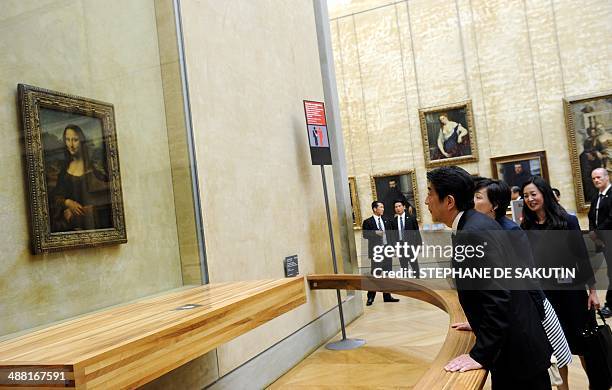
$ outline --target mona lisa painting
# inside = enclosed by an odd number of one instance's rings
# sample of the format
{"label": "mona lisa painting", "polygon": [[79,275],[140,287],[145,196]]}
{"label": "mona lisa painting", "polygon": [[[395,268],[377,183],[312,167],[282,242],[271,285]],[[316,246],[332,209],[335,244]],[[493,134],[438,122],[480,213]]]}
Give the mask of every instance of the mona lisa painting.
{"label": "mona lisa painting", "polygon": [[21,84],[18,86],[23,125],[27,175],[30,198],[30,209],[32,228],[32,246],[35,254],[73,248],[79,248],[122,243],[127,242],[123,208],[119,162],[115,130],[114,109],[110,104]]}

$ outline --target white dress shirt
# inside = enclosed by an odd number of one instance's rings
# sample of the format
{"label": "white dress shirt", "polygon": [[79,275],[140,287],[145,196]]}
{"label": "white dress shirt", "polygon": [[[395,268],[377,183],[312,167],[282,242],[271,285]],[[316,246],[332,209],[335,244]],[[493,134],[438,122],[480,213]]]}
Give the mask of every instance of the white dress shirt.
{"label": "white dress shirt", "polygon": [[402,226],[402,222],[403,223],[405,224],[404,215],[405,217],[405,212],[400,215],[399,215],[397,220],[398,236],[401,241],[403,238],[403,231],[405,227],[406,226]]}
{"label": "white dress shirt", "polygon": [[452,227],[453,233],[456,233],[458,226],[459,222],[461,218],[464,213],[464,211],[460,211],[456,216],[454,220],[453,219]]}
{"label": "white dress shirt", "polygon": [[387,245],[387,241],[385,227],[382,217],[378,216],[374,216],[377,227],[379,229],[383,231],[383,237],[382,235],[383,243],[383,244]]}
{"label": "white dress shirt", "polygon": [[612,186],[611,184],[607,184],[609,185],[604,189],[604,191],[599,192],[599,194],[596,206],[596,214],[595,222],[596,226],[599,222],[598,219],[599,208],[601,199],[606,196],[607,193]]}

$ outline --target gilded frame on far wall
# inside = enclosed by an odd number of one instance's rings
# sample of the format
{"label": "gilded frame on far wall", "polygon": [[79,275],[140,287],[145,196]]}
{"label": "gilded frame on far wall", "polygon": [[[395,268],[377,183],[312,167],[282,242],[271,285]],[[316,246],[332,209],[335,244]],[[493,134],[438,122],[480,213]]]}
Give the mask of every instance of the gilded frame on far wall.
{"label": "gilded frame on far wall", "polygon": [[[421,222],[421,217],[415,170],[405,170],[403,171],[395,171],[372,175],[370,179],[372,198],[374,200],[379,200],[385,204],[385,216],[394,216],[393,203],[398,198],[400,193],[411,204],[417,209],[415,211],[417,220]],[[400,180],[399,187],[397,189],[397,182],[395,188],[395,194],[390,191],[386,194],[381,194],[380,198],[377,189],[377,179],[387,179],[391,180]],[[405,191],[401,191],[402,181],[399,177],[409,175],[409,185],[412,192]],[[404,194],[408,192],[408,196]]]}
{"label": "gilded frame on far wall", "polygon": [[568,143],[576,200],[577,209],[581,212],[587,212],[590,207],[591,198],[595,196],[598,192],[593,185],[591,179],[591,173],[594,168],[602,167],[612,173],[612,89],[605,92],[571,97],[563,99],[563,103]]}
{"label": "gilded frame on far wall", "polygon": [[[478,161],[478,152],[471,100],[462,102],[422,109],[419,109],[419,116],[425,162],[427,168],[473,162]],[[453,131],[449,137],[442,143],[443,147],[447,146],[449,150],[441,151],[438,145],[438,138],[442,121],[441,117],[446,117],[446,122],[452,127]],[[452,134],[456,129],[459,134],[463,129],[467,130],[467,134],[462,135],[461,142],[453,142],[453,138]],[[453,123],[461,126],[452,126]],[[447,153],[448,157],[442,154]]]}
{"label": "gilded frame on far wall", "polygon": [[361,229],[362,218],[361,214],[359,201],[356,183],[356,179],[353,175],[348,177],[350,195],[352,212],[353,220],[353,229],[357,230]]}
{"label": "gilded frame on far wall", "polygon": [[510,187],[515,186],[520,187],[525,180],[532,176],[540,176],[549,183],[549,179],[546,155],[546,151],[536,151],[532,152],[490,158],[491,163],[492,175],[493,179],[499,179],[507,183]]}
{"label": "gilded frame on far wall", "polygon": [[114,111],[112,104],[48,90],[19,83],[18,89],[24,135],[26,174],[29,199],[32,249],[35,254],[77,248],[93,247],[127,242]]}

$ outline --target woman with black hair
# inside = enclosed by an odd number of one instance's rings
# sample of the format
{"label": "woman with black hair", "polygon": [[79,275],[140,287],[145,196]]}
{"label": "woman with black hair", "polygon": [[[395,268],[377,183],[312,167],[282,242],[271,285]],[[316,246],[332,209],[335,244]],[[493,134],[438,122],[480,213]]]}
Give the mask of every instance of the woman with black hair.
{"label": "woman with black hair", "polygon": [[112,227],[110,205],[111,205],[107,174],[95,168],[90,158],[88,143],[83,131],[78,125],[70,124],[65,127],[62,138],[64,146],[64,161],[58,176],[57,184],[51,193],[52,220],[51,222],[52,232],[99,229]]}
{"label": "woman with black hair", "polygon": [[531,177],[522,187],[524,202],[522,228],[529,231],[529,237],[535,261],[540,265],[546,267],[561,267],[576,271],[575,278],[563,277],[541,280],[545,287],[545,294],[556,312],[573,355],[579,355],[584,367],[583,355],[586,349],[580,333],[586,327],[595,324],[594,310],[600,306],[596,291],[593,287],[595,281],[593,272],[577,218],[567,213],[555,199],[551,186],[542,177]]}

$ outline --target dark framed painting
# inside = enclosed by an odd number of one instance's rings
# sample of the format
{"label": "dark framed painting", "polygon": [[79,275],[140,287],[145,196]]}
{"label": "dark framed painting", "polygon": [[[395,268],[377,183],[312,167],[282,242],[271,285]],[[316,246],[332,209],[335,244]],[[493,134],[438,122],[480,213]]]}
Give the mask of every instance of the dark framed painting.
{"label": "dark framed painting", "polygon": [[349,183],[349,187],[351,204],[353,223],[353,228],[357,230],[362,228],[361,227],[362,218],[361,215],[359,201],[356,183],[356,178],[352,176],[348,177]]}
{"label": "dark framed painting", "polygon": [[112,104],[52,91],[19,83],[18,89],[24,134],[26,173],[29,193],[32,245],[34,254],[68,249],[125,243],[127,238],[122,197],[121,179],[115,125],[114,109]]}
{"label": "dark framed painting", "polygon": [[396,200],[401,199],[405,200],[407,204],[407,213],[416,214],[417,220],[421,220],[420,208],[419,206],[415,170],[402,171],[379,174],[371,176],[371,189],[373,199],[383,202],[385,208],[383,216],[393,219],[394,213],[394,204]]}
{"label": "dark framed painting", "polygon": [[537,151],[535,152],[525,153],[491,158],[491,166],[493,178],[501,180],[507,183],[510,187],[517,186],[519,187],[532,176],[540,176],[548,181],[548,171],[545,151]]}
{"label": "dark framed painting", "polygon": [[478,152],[472,110],[471,101],[463,102],[419,110],[419,114],[425,161],[427,168],[446,165],[452,165],[478,161]]}
{"label": "dark framed painting", "polygon": [[569,151],[575,190],[577,207],[580,212],[589,210],[591,200],[598,192],[592,183],[591,176],[592,171],[597,168],[604,168],[612,172],[612,162],[611,158],[612,152],[612,90],[602,93],[572,97],[563,100]]}

